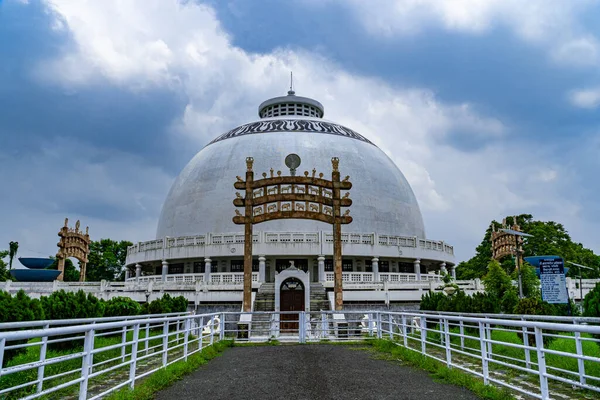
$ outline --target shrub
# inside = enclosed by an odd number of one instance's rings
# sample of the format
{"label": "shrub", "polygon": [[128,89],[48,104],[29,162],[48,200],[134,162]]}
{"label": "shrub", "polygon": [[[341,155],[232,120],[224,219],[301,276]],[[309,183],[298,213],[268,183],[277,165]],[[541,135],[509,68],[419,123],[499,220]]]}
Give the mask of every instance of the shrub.
{"label": "shrub", "polygon": [[137,302],[127,297],[115,297],[104,303],[104,317],[128,316],[139,315],[142,310],[142,306]]}
{"label": "shrub", "polygon": [[186,298],[182,296],[180,296],[173,298],[167,293],[162,296],[162,297],[151,302],[144,308],[144,312],[152,314],[159,314],[177,312],[183,312],[187,311],[188,302]]}
{"label": "shrub", "polygon": [[589,317],[600,317],[600,283],[597,283],[595,287],[584,297],[583,304],[583,308],[584,312],[583,315]]}
{"label": "shrub", "polygon": [[[31,321],[44,319],[44,311],[39,300],[29,298],[23,290],[20,290],[13,298],[8,292],[0,291],[0,322],[14,322]],[[4,352],[3,366],[6,366],[7,362],[14,358],[18,354],[23,352],[27,349],[24,348],[20,349],[9,349]],[[26,343],[26,340],[10,341],[10,345],[22,344]]]}
{"label": "shrub", "polygon": [[65,292],[64,290],[60,290],[46,297],[42,297],[42,303],[46,319],[68,319],[91,318],[98,318],[103,316],[104,307],[104,303],[90,294],[87,295],[81,290],[76,293]]}

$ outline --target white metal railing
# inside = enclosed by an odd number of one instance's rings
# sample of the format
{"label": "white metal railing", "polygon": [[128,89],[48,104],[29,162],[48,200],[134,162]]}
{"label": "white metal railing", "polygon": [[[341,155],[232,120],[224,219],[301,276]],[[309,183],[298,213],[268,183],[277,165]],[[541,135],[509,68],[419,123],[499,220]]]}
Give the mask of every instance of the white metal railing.
{"label": "white metal railing", "polygon": [[493,383],[535,398],[550,399],[550,394],[557,392],[569,392],[575,387],[600,393],[600,325],[580,325],[577,320],[563,318],[562,322],[547,322],[508,318],[502,315],[488,315],[484,318],[467,315],[416,313],[382,313],[377,316],[380,329],[377,333],[380,338],[389,338],[399,345],[444,363],[450,368],[456,368],[482,378],[485,384]]}
{"label": "white metal railing", "polygon": [[[0,361],[6,361],[0,372],[0,397],[24,397],[33,399],[51,394],[60,397],[73,397],[78,393],[80,399],[97,399],[126,386],[133,388],[138,380],[174,362],[182,360],[219,340],[230,339],[237,341],[266,342],[274,338],[280,341],[301,343],[325,340],[343,341],[373,338],[388,339],[395,344],[445,363],[450,368],[456,368],[482,378],[486,384],[496,384],[535,398],[548,399],[551,393],[570,390],[574,387],[600,393],[600,319],[581,319],[565,317],[548,317],[547,321],[527,320],[519,316],[488,315],[484,317],[443,313],[366,311],[345,310],[341,312],[269,312],[139,316],[129,320],[97,321],[54,327],[55,321],[39,321],[42,325],[34,330],[16,330],[0,332]],[[64,342],[82,344],[60,353],[47,351]],[[36,357],[11,358],[18,349],[26,349]]]}
{"label": "white metal railing", "polygon": [[[171,237],[136,243],[128,248],[129,255],[141,252],[170,248],[192,246],[223,245],[240,244],[244,243],[244,235],[240,233],[211,233],[192,236]],[[420,248],[442,252],[453,255],[453,247],[442,241],[423,239],[411,236],[379,235],[372,233],[342,233],[341,239],[343,244],[352,244],[393,246],[413,248]],[[253,235],[253,243],[319,243],[321,234],[323,234],[325,243],[333,243],[333,234],[329,232],[258,232]]]}
{"label": "white metal railing", "polygon": [[[122,321],[104,322],[31,330],[0,332],[0,361],[6,359],[6,366],[0,370],[0,397],[35,399],[52,394],[58,398],[75,397],[82,399],[98,399],[125,386],[133,388],[137,380],[149,375],[177,361],[184,360],[224,337],[218,314],[171,316],[166,315]],[[29,353],[37,353],[36,360],[18,363],[18,359],[9,359],[10,353],[21,349],[27,349]],[[82,344],[68,347],[72,350],[48,352],[53,347],[65,342]]]}

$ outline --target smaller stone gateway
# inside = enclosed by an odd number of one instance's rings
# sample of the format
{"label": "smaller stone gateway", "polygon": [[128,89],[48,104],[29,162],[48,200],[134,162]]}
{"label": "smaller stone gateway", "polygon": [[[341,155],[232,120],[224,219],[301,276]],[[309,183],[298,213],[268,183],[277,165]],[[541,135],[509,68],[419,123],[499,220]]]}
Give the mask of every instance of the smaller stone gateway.
{"label": "smaller stone gateway", "polygon": [[68,218],[65,218],[64,226],[60,230],[58,234],[60,240],[58,244],[59,250],[56,256],[58,260],[58,269],[60,272],[57,279],[62,282],[64,275],[64,270],[65,260],[70,257],[76,258],[80,263],[80,275],[79,282],[85,282],[86,266],[88,261],[89,249],[89,245],[91,241],[89,234],[89,227],[86,227],[85,233],[79,230],[80,226],[80,222],[78,219],[74,228],[68,228]]}

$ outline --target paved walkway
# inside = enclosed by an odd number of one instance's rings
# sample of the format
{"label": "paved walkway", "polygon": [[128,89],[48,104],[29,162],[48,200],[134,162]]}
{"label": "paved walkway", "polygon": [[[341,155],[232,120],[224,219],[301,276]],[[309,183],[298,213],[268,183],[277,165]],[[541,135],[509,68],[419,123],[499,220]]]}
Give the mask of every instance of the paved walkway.
{"label": "paved walkway", "polygon": [[479,399],[473,393],[455,386],[436,383],[425,371],[374,358],[372,352],[355,347],[338,345],[281,345],[279,346],[237,347],[226,350],[224,354],[169,388],[158,393],[155,398],[159,400],[183,400],[204,398],[215,399],[375,399],[425,399],[429,400],[444,399]]}

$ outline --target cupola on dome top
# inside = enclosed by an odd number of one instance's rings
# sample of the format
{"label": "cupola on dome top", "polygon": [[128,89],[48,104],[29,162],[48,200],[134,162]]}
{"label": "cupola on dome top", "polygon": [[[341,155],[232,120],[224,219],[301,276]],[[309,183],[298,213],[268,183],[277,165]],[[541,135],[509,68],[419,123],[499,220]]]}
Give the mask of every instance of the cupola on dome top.
{"label": "cupola on dome top", "polygon": [[272,98],[261,103],[258,109],[259,118],[268,118],[284,116],[300,116],[318,118],[323,118],[324,114],[324,108],[322,104],[314,99],[298,96],[295,95],[295,91],[291,88],[288,92],[287,96],[283,96]]}

